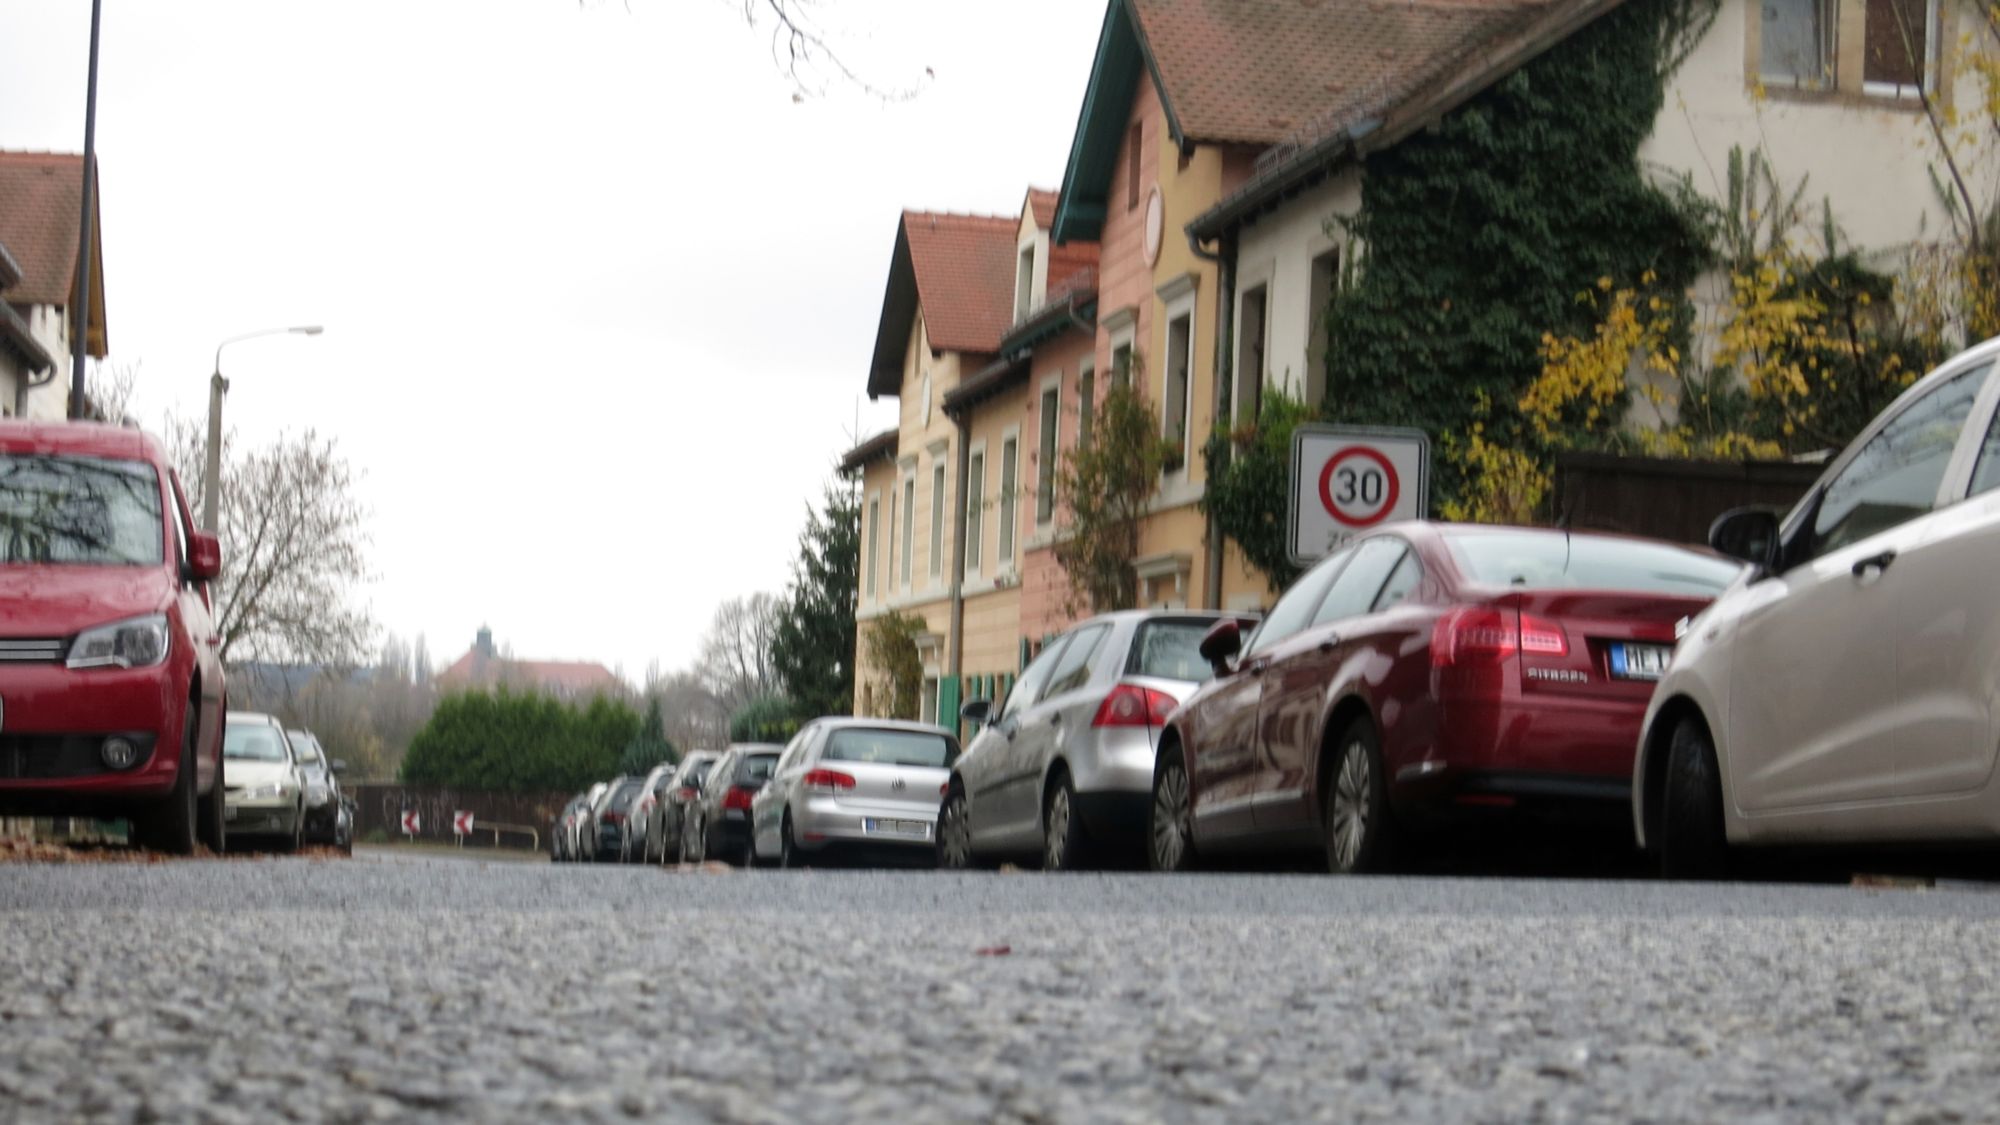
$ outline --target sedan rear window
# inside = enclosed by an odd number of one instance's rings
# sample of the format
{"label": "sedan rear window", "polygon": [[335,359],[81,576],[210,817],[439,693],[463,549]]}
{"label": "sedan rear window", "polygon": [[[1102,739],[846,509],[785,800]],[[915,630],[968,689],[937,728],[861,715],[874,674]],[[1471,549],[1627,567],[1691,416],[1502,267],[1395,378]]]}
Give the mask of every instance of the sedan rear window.
{"label": "sedan rear window", "polygon": [[952,741],[944,736],[917,731],[847,728],[833,732],[820,759],[827,760],[919,767],[943,768],[949,766],[956,755]]}
{"label": "sedan rear window", "polygon": [[159,565],[164,558],[162,504],[158,474],[145,462],[78,457],[0,454],[0,556],[8,564],[117,565]]}
{"label": "sedan rear window", "polygon": [[1584,535],[1567,535],[1558,531],[1502,530],[1450,533],[1444,536],[1461,568],[1476,583],[1520,589],[1592,589],[1714,597],[1740,573],[1741,564],[1668,544]]}
{"label": "sedan rear window", "polygon": [[1127,671],[1131,675],[1169,679],[1195,683],[1205,682],[1213,674],[1210,666],[1199,654],[1199,644],[1214,621],[1153,620],[1141,623],[1135,637]]}

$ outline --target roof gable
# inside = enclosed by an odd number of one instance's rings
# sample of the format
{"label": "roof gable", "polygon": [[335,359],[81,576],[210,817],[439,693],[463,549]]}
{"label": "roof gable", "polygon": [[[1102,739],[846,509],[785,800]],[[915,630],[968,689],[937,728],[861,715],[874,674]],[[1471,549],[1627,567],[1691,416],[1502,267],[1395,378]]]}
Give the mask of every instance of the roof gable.
{"label": "roof gable", "polygon": [[[1105,18],[1065,170],[1064,179],[1051,228],[1052,240],[1058,244],[1076,240],[1097,240],[1107,213],[1107,197],[1140,76],[1152,73],[1127,0],[1108,0]],[[1159,90],[1171,130],[1177,141],[1181,138],[1166,89]]]}
{"label": "roof gable", "polygon": [[[75,283],[82,207],[83,157],[71,154],[0,151],[0,240],[17,264],[20,277],[5,293],[6,301],[22,305],[71,306]],[[101,357],[106,353],[100,207],[101,192],[93,191],[93,216],[91,310],[89,333],[89,354]]]}
{"label": "roof gable", "polygon": [[870,397],[899,394],[910,326],[920,311],[932,349],[990,355],[1011,325],[1017,217],[905,211],[899,222],[868,384]]}

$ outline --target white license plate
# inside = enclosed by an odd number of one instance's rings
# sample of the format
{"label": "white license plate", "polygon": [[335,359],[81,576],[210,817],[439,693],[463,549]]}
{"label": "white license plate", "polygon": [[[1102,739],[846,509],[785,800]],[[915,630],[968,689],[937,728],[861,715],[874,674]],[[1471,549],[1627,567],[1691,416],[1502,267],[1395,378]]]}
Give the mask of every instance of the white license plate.
{"label": "white license plate", "polygon": [[915,820],[864,818],[863,827],[865,832],[891,835],[914,836],[928,836],[930,827],[927,821]]}
{"label": "white license plate", "polygon": [[1614,678],[1640,680],[1657,680],[1662,677],[1672,658],[1673,650],[1671,646],[1644,644],[1619,644],[1611,647],[1611,671]]}
{"label": "white license plate", "polygon": [[225,806],[225,821],[232,821],[238,818],[239,808],[235,806]]}

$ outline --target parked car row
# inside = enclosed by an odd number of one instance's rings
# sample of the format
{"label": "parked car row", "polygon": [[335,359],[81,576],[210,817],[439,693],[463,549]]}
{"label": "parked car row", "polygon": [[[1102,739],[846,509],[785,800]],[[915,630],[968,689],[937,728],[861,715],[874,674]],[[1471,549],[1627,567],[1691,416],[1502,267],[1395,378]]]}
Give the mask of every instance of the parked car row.
{"label": "parked car row", "polygon": [[286,730],[276,717],[258,712],[228,712],[223,744],[225,800],[224,816],[232,842],[248,842],[281,852],[292,852],[309,843],[331,846],[352,853],[353,808],[341,792],[338,777],[347,768],[344,762],[326,757],[314,735],[304,730]]}

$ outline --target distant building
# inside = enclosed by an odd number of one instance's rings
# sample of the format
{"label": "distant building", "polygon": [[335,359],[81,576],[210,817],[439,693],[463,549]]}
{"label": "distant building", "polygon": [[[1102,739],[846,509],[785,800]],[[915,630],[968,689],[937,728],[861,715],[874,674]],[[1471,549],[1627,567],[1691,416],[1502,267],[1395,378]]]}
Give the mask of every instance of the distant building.
{"label": "distant building", "polygon": [[[77,301],[83,159],[78,155],[0,151],[0,415],[58,420],[67,416],[70,352],[77,327],[71,317]],[[86,354],[101,359],[106,355],[105,291],[101,229],[97,214],[97,195],[93,192],[91,295]]]}
{"label": "distant building", "polygon": [[602,664],[591,662],[534,661],[517,660],[500,654],[495,647],[491,629],[482,625],[472,647],[438,676],[436,682],[441,692],[490,689],[503,686],[520,691],[532,691],[570,702],[587,700],[596,695],[619,696],[629,691],[623,681]]}

